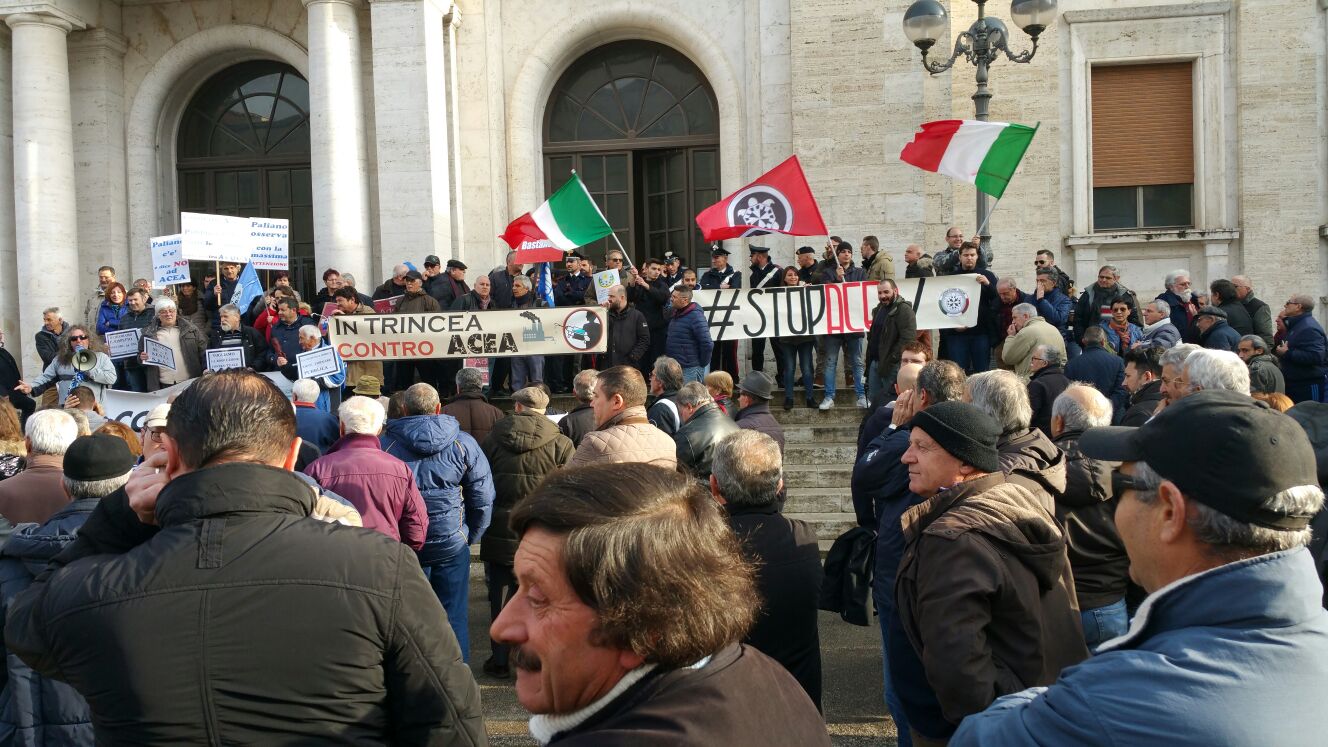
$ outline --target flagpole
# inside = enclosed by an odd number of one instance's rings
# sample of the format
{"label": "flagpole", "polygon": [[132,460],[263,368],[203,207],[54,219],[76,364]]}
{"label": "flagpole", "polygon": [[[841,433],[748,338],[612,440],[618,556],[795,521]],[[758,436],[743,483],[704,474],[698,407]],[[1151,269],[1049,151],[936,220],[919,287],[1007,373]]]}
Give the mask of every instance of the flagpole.
{"label": "flagpole", "polygon": [[[610,226],[610,235],[614,240],[620,250],[629,269],[635,269],[628,254],[613,230],[611,225],[582,181],[578,179],[577,182],[582,188],[588,199],[606,225]],[[570,173],[576,177],[576,169],[571,169]],[[607,252],[606,254],[606,264],[607,262]]]}
{"label": "flagpole", "polygon": [[992,214],[995,210],[1002,198],[997,198],[987,212],[977,230],[976,235],[980,238],[983,232],[986,228],[990,220]]}

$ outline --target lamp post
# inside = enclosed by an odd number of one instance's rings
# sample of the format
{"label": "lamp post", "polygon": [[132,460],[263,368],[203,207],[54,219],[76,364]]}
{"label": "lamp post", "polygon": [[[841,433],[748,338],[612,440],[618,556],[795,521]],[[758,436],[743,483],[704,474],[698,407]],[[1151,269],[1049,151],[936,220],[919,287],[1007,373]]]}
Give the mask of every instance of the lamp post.
{"label": "lamp post", "polygon": [[[978,6],[978,19],[956,38],[952,53],[946,61],[929,60],[929,52],[948,25],[948,11],[936,0],[916,0],[905,13],[902,24],[905,35],[920,51],[924,69],[934,76],[951,68],[961,55],[976,68],[976,90],[972,97],[975,105],[975,118],[980,121],[988,120],[991,95],[987,85],[989,67],[1003,52],[1010,61],[1017,63],[1030,63],[1037,50],[1038,38],[1055,17],[1057,0],[1011,0],[1011,19],[1032,38],[1032,49],[1016,54],[1009,48],[1009,35],[1005,22],[984,13],[987,0],[973,0]],[[977,194],[976,210],[982,255],[990,256],[990,231],[987,195],[979,190]]]}

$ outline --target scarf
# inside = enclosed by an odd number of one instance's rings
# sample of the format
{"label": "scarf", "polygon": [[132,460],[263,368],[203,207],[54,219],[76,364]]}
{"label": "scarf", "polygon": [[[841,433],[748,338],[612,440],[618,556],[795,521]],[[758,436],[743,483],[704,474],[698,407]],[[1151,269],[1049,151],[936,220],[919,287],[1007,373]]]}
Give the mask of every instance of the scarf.
{"label": "scarf", "polygon": [[1116,332],[1120,341],[1118,348],[1118,352],[1129,349],[1132,342],[1129,328],[1130,324],[1128,320],[1118,326],[1114,319],[1109,324],[1110,328]]}

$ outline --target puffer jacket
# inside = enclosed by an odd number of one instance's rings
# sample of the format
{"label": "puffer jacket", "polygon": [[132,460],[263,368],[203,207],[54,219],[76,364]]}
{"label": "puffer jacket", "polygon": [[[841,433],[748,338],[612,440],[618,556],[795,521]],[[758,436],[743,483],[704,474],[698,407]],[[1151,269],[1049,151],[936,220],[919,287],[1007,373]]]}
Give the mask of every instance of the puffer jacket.
{"label": "puffer jacket", "polygon": [[929,688],[936,694],[940,713],[908,713],[911,729],[925,721],[949,726],[942,735],[920,730],[926,737],[945,738],[967,716],[982,711],[999,696],[1053,682],[1062,669],[1087,658],[1064,536],[1053,516],[1033,494],[995,472],[942,491],[903,514],[902,525],[906,546],[894,590],[902,627],[924,666],[925,682],[910,682],[909,686]]}
{"label": "puffer jacket", "polygon": [[678,463],[684,467],[694,476],[704,481],[710,477],[712,459],[715,447],[726,437],[740,430],[739,426],[730,418],[712,401],[700,406],[673,436],[675,442]]}
{"label": "puffer jacket", "polygon": [[103,300],[99,306],[96,322],[96,331],[98,335],[105,336],[107,332],[119,331],[121,321],[127,310],[127,306],[123,303],[116,305],[111,304],[109,300]]}
{"label": "puffer jacket", "polygon": [[1111,463],[1089,458],[1081,452],[1078,443],[1083,431],[1065,431],[1053,442],[1064,452],[1067,470],[1067,488],[1057,500],[1056,515],[1065,530],[1077,597],[1081,610],[1091,610],[1109,605],[1123,598],[1128,584],[1129,561],[1114,522],[1117,502],[1112,491]]}
{"label": "puffer jacket", "polygon": [[[0,745],[91,745],[94,739],[90,710],[84,698],[68,684],[39,675],[12,652],[6,652],[4,689],[0,693]],[[27,588],[57,554],[73,543],[79,530],[101,499],[82,499],[69,504],[41,524],[21,524],[7,539],[0,554],[0,613],[7,613],[15,597]]]}
{"label": "puffer jacket", "polygon": [[1148,383],[1131,396],[1129,408],[1125,412],[1118,424],[1124,426],[1138,427],[1144,425],[1155,413],[1158,402],[1166,398],[1161,389],[1161,380],[1156,380]]}
{"label": "puffer jacket", "polygon": [[411,471],[398,459],[382,451],[378,438],[370,434],[347,433],[335,441],[323,455],[305,468],[304,472],[322,488],[334,491],[349,501],[361,517],[361,525],[379,532],[416,550],[421,550],[427,534],[427,512]]}
{"label": "puffer jacket", "polygon": [[1233,352],[1237,351],[1241,335],[1237,330],[1230,326],[1226,319],[1217,318],[1207,331],[1200,333],[1199,344],[1205,348]]}
{"label": "puffer jacket", "polygon": [[677,361],[682,368],[692,368],[709,364],[714,344],[710,334],[707,319],[700,306],[694,302],[680,310],[676,310],[669,325],[665,354]]}
{"label": "puffer jacket", "polygon": [[424,743],[478,745],[485,740],[479,693],[436,596],[409,549],[371,530],[312,520],[316,494],[291,472],[257,464],[227,463],[177,476],[161,492],[155,513],[161,529],[143,524],[131,510],[123,490],[103,498],[58,562],[68,562],[59,572],[40,576],[10,607],[5,630],[7,646],[39,673],[60,676],[88,698],[99,744],[167,745],[190,744]]}
{"label": "puffer jacket", "polygon": [[482,560],[510,567],[521,538],[508,526],[511,510],[516,503],[531,493],[547,474],[568,464],[575,450],[570,440],[559,432],[558,427],[543,414],[531,411],[522,411],[499,421],[481,446],[489,463],[496,493],[491,524],[481,540],[480,556]]}
{"label": "puffer jacket", "polygon": [[1022,431],[1003,434],[998,441],[997,447],[1002,471],[1012,484],[1020,485],[1034,494],[1048,513],[1054,513],[1056,501],[1063,496],[1067,483],[1065,454],[1039,429],[1031,427]]}
{"label": "puffer jacket", "polygon": [[600,428],[585,435],[577,449],[569,466],[573,467],[605,463],[650,463],[670,469],[677,469],[676,447],[673,439],[650,423],[647,418],[644,406],[629,406],[609,420]]}
{"label": "puffer jacket", "polygon": [[442,414],[409,416],[388,421],[381,439],[383,450],[403,461],[412,471],[428,512],[428,529],[424,546],[419,552],[420,565],[435,565],[454,554],[460,547],[477,543],[489,525],[495,493],[489,464],[476,440],[461,430],[455,418]]}
{"label": "puffer jacket", "polygon": [[1276,357],[1268,352],[1250,359],[1248,363],[1250,374],[1250,388],[1252,393],[1285,393],[1286,389],[1283,375]]}

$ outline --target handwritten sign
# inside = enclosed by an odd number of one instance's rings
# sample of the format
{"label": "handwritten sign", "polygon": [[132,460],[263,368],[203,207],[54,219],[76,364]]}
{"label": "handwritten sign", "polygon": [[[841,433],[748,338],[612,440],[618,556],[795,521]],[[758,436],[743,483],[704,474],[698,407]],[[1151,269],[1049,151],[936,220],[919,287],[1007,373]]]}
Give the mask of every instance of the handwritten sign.
{"label": "handwritten sign", "polygon": [[373,307],[376,312],[382,314],[394,313],[399,305],[405,294],[383,299],[373,301]]}
{"label": "handwritten sign", "polygon": [[182,234],[174,234],[166,236],[151,238],[150,243],[153,271],[153,284],[159,286],[167,286],[190,281],[188,261],[182,254]]}
{"label": "handwritten sign", "polygon": [[209,349],[205,351],[207,368],[214,372],[230,369],[245,368],[244,354],[243,347],[236,347],[217,349]]}
{"label": "handwritten sign", "polygon": [[249,218],[249,238],[252,249],[249,260],[256,270],[289,270],[289,221],[285,219]]}
{"label": "handwritten sign", "polygon": [[604,304],[609,296],[609,290],[613,287],[621,283],[619,272],[616,268],[596,273],[593,277],[595,285],[597,303]]}
{"label": "handwritten sign", "polygon": [[172,348],[151,338],[144,338],[144,351],[148,355],[145,363],[174,371],[176,367]]}
{"label": "handwritten sign", "polygon": [[139,341],[141,334],[141,329],[131,329],[127,330],[112,331],[105,334],[105,339],[111,359],[118,359],[136,357],[139,352]]}
{"label": "handwritten sign", "polygon": [[333,347],[321,347],[298,354],[296,358],[297,369],[299,378],[315,379],[319,377],[335,374],[340,371],[340,362]]}

